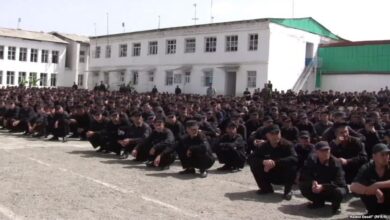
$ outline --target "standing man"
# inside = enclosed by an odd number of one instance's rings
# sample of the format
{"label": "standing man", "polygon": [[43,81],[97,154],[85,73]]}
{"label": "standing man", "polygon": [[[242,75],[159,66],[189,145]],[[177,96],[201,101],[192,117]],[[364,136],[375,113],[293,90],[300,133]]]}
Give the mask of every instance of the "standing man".
{"label": "standing man", "polygon": [[339,161],[330,154],[330,147],[327,141],[320,141],[315,146],[315,154],[307,159],[301,171],[299,187],[302,195],[312,202],[308,206],[309,209],[315,209],[323,207],[325,202],[328,201],[332,203],[332,214],[336,214],[340,212],[340,204],[344,196],[347,194],[348,190],[344,176],[344,172]]}
{"label": "standing man", "polygon": [[291,191],[297,172],[297,165],[298,161],[297,154],[292,143],[282,138],[280,129],[278,125],[272,125],[263,129],[266,137],[266,141],[258,144],[259,145],[249,157],[248,160],[252,173],[260,190],[258,190],[258,194],[266,194],[273,193],[273,189],[272,184],[284,185],[284,191],[283,198],[290,201],[292,197],[292,191]]}
{"label": "standing man", "polygon": [[212,87],[212,83],[210,83],[208,88],[207,89],[206,93],[208,97],[215,97],[216,93],[215,89]]}
{"label": "standing man", "polygon": [[390,157],[389,155],[390,151],[389,147],[381,143],[374,146],[372,152],[372,158],[374,159],[362,166],[352,184],[351,185],[351,191],[355,193],[360,195],[361,199],[365,206],[368,212],[367,215],[390,214]]}
{"label": "standing man", "polygon": [[181,90],[179,86],[177,84],[177,87],[175,89],[175,93],[176,95],[180,95],[182,91]]}

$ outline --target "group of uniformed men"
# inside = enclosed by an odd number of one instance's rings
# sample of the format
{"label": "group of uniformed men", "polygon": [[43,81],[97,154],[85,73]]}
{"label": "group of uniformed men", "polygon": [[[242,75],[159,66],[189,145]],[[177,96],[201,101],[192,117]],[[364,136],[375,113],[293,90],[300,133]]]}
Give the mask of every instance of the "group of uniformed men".
{"label": "group of uniformed men", "polygon": [[[332,114],[328,109],[312,112],[307,109],[303,111],[278,112],[283,108],[272,103],[261,103],[265,112],[258,110],[255,97],[247,97],[223,100],[212,97],[159,94],[130,96],[138,100],[131,109],[105,98],[110,92],[99,91],[85,92],[77,96],[79,103],[62,102],[55,98],[38,100],[24,96],[18,96],[19,101],[13,101],[9,98],[10,94],[18,94],[19,90],[8,89],[0,93],[5,100],[0,102],[0,122],[3,128],[13,132],[19,132],[36,137],[43,137],[53,136],[48,140],[57,140],[61,137],[64,142],[68,137],[86,140],[101,153],[115,153],[122,159],[127,159],[131,154],[136,161],[143,162],[148,166],[166,170],[178,157],[184,170],[179,174],[195,174],[198,168],[201,177],[206,177],[208,169],[213,166],[216,157],[223,166],[216,170],[236,172],[243,168],[247,161],[259,189],[257,193],[261,195],[275,192],[272,184],[284,185],[283,197],[287,200],[292,199],[292,186],[297,183],[303,196],[310,200],[308,208],[313,209],[323,207],[326,201],[331,203],[332,213],[338,213],[343,199],[350,191],[360,196],[369,214],[390,214],[390,167],[389,163],[390,125],[388,104],[382,107],[382,111],[372,111],[363,116],[350,111],[348,118],[345,111],[337,111]],[[81,102],[82,96],[94,96],[95,101],[86,106],[87,101]],[[209,102],[203,106],[198,102],[190,103],[190,99]],[[71,91],[65,90],[64,94],[71,96],[79,90]],[[359,121],[352,118],[359,116],[364,120]],[[180,101],[180,105],[171,103],[173,100]],[[309,119],[308,112],[312,114]]]}

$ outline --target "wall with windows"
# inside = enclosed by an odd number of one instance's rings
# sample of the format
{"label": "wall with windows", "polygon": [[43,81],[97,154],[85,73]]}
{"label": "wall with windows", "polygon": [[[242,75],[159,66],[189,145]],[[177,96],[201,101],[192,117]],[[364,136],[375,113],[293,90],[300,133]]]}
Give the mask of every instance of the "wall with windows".
{"label": "wall with windows", "polygon": [[[134,33],[97,38],[91,38],[91,50],[89,88],[102,81],[108,84],[111,89],[117,89],[119,84],[134,80],[134,73],[138,73],[137,82],[134,86],[138,92],[150,91],[155,84],[160,91],[174,92],[177,85],[186,93],[196,93],[205,94],[210,80],[218,94],[226,94],[226,68],[234,66],[236,73],[236,94],[241,94],[248,86],[248,71],[252,71],[250,79],[250,90],[262,86],[266,80],[267,74],[269,31],[267,22],[247,22],[249,23],[203,26],[177,29]],[[107,45],[111,48],[111,55],[108,59],[105,55]],[[120,77],[120,73],[124,73],[125,77]]]}
{"label": "wall with windows", "polygon": [[[59,79],[55,85],[51,85],[50,80],[53,73],[57,79],[64,74],[65,66],[65,58],[66,44],[29,40],[25,40],[17,38],[0,37],[0,60],[1,86],[17,86],[23,80],[29,81],[31,85],[33,80],[37,86],[63,86],[61,81]],[[43,75],[42,81],[38,81],[37,79],[41,79]]]}

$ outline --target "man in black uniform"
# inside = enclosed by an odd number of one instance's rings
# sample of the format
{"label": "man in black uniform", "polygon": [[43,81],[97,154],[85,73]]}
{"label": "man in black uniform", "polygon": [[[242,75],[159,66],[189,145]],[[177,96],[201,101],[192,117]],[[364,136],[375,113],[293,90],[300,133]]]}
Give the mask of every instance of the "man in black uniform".
{"label": "man in black uniform", "polygon": [[365,121],[364,128],[361,129],[357,131],[364,136],[364,141],[363,141],[365,145],[365,149],[368,157],[371,158],[372,154],[372,149],[376,144],[380,143],[380,136],[378,132],[375,127],[375,121],[372,119],[369,118]]}
{"label": "man in black uniform", "polygon": [[76,138],[80,137],[81,141],[86,139],[86,133],[88,128],[90,124],[91,117],[90,116],[87,112],[84,106],[76,106],[73,113],[70,118],[70,131],[72,132],[72,136],[70,137]]}
{"label": "man in black uniform", "polygon": [[53,137],[49,140],[55,141],[59,141],[57,140],[61,137],[63,142],[67,141],[66,140],[66,136],[68,135],[69,131],[69,118],[67,112],[66,113],[61,105],[56,105],[55,108],[54,118],[53,119],[54,123],[53,132],[52,130]]}
{"label": "man in black uniform", "polygon": [[330,143],[331,149],[331,154],[339,160],[344,170],[347,184],[350,184],[356,175],[361,166],[367,161],[367,155],[363,143],[358,139],[349,135],[348,125],[345,123],[340,123],[336,125],[335,133],[336,139]]}
{"label": "man in black uniform", "polygon": [[330,147],[328,143],[329,142],[321,141],[315,145],[315,154],[309,157],[306,161],[301,171],[299,187],[302,195],[312,202],[307,207],[311,209],[322,208],[327,200],[332,203],[332,213],[336,214],[340,212],[340,204],[344,196],[347,194],[348,190],[344,176],[344,172],[338,159],[330,155]]}
{"label": "man in black uniform", "polygon": [[101,111],[97,110],[94,110],[90,112],[93,117],[90,123],[90,125],[88,131],[86,132],[86,136],[89,142],[92,144],[93,148],[96,148],[101,147],[96,151],[99,152],[105,152],[106,150],[106,145],[105,138],[104,136],[107,128],[108,122],[108,121]]}
{"label": "man in black uniform", "polygon": [[122,147],[120,155],[120,159],[127,159],[129,155],[137,145],[143,142],[150,134],[152,130],[151,130],[150,126],[146,123],[144,121],[142,117],[142,112],[138,111],[133,111],[131,119],[133,124],[125,130],[125,133],[121,140],[118,140],[118,142],[121,146]]}
{"label": "man in black uniform", "polygon": [[372,150],[372,160],[361,167],[354,181],[351,185],[351,191],[355,193],[360,195],[363,202],[368,212],[367,215],[390,214],[390,164],[389,155],[390,151],[389,147],[384,144],[380,143],[375,145]]}
{"label": "man in black uniform", "polygon": [[226,132],[219,140],[215,147],[215,151],[218,157],[219,162],[225,165],[217,169],[224,172],[228,170],[233,171],[238,171],[239,169],[244,167],[245,162],[246,158],[245,153],[245,142],[242,136],[237,133],[237,124],[231,121],[226,128]]}
{"label": "man in black uniform", "polygon": [[129,126],[130,128],[130,123],[126,115],[122,113],[122,114],[118,112],[113,112],[111,115],[110,121],[108,122],[106,131],[104,137],[105,135],[107,146],[106,150],[110,152],[114,152],[115,153],[119,156],[121,152],[121,148],[122,148],[118,141],[123,139],[124,134],[125,136],[125,131]]}
{"label": "man in black uniform", "polygon": [[169,129],[165,127],[165,121],[161,118],[157,118],[154,122],[154,129],[150,136],[146,138],[144,142],[137,145],[134,149],[132,154],[136,159],[138,161],[146,161],[146,165],[150,167],[156,166],[163,170],[164,169],[168,169],[170,164],[174,163],[175,156],[174,152],[165,154],[158,156],[167,148],[172,148],[175,140],[173,133]]}
{"label": "man in black uniform", "polygon": [[272,125],[264,128],[264,132],[266,135],[266,141],[262,143],[258,143],[259,146],[255,148],[254,152],[249,156],[248,161],[257,184],[260,189],[257,194],[264,194],[273,193],[273,188],[271,184],[284,185],[284,192],[283,197],[287,200],[291,200],[292,196],[292,191],[291,191],[297,172],[297,164],[298,160],[296,152],[292,143],[282,138],[280,129],[278,125]]}
{"label": "man in black uniform", "polygon": [[199,127],[197,122],[193,120],[186,121],[186,129],[187,135],[184,136],[176,146],[173,150],[172,148],[166,148],[163,153],[166,154],[171,152],[174,150],[178,153],[182,166],[185,170],[178,173],[182,174],[195,174],[195,168],[199,169],[201,177],[203,178],[207,177],[207,170],[215,163],[215,158],[213,157],[211,149],[206,137],[199,131]]}
{"label": "man in black uniform", "polygon": [[177,119],[175,112],[172,111],[167,114],[167,119],[165,125],[165,127],[169,128],[171,130],[175,137],[175,142],[176,142],[181,139],[182,136],[185,135],[185,129],[182,123],[179,121]]}
{"label": "man in black uniform", "polygon": [[304,130],[305,131],[301,131],[299,135],[299,140],[297,144],[295,145],[295,149],[297,153],[298,157],[298,170],[299,170],[303,167],[304,163],[308,157],[313,151],[314,150],[314,146],[310,141],[310,134],[309,132]]}

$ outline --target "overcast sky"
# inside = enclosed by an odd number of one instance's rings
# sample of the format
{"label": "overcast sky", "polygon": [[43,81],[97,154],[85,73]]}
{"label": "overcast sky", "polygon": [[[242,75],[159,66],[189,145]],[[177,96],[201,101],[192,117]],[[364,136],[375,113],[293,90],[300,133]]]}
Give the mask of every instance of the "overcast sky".
{"label": "overcast sky", "polygon": [[[48,32],[56,31],[90,36],[95,35],[95,24],[97,36],[107,34],[107,12],[109,16],[109,34],[124,32],[121,22],[125,22],[125,32],[154,29],[158,27],[158,19],[160,15],[160,28],[190,25],[194,25],[195,9],[194,4],[197,5],[197,24],[211,23],[211,15],[214,15],[214,22],[218,22],[273,17],[283,18],[300,17],[312,17],[336,34],[343,38],[350,40],[373,40],[390,39],[390,30],[389,26],[390,16],[390,0],[212,0],[87,0],[0,0],[0,27],[17,28],[18,18],[21,18],[20,27],[25,30],[42,31]],[[210,6],[213,1],[213,7]]]}

